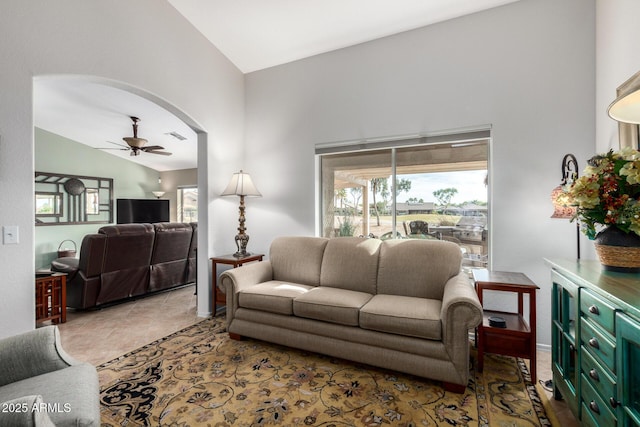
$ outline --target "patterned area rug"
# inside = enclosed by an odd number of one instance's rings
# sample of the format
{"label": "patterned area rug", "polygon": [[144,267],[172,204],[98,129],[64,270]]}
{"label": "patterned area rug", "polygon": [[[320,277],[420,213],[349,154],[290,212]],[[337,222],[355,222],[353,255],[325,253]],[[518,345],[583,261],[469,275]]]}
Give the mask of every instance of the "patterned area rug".
{"label": "patterned area rug", "polygon": [[487,354],[483,373],[471,372],[471,379],[464,394],[445,393],[438,382],[253,340],[233,341],[227,337],[224,320],[208,319],[99,366],[102,426],[261,426],[265,425],[298,426],[550,426],[550,422],[523,360]]}

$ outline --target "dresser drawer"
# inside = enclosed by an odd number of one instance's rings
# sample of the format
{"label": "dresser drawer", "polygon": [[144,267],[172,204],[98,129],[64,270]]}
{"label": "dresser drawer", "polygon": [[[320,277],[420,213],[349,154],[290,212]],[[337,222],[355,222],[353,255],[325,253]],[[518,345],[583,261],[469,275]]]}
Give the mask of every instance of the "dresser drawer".
{"label": "dresser drawer", "polygon": [[615,330],[615,308],[608,303],[604,301],[594,294],[585,289],[581,289],[580,298],[580,309],[583,316],[587,317],[607,331],[613,334]]}
{"label": "dresser drawer", "polygon": [[593,325],[588,320],[583,317],[580,324],[580,339],[583,349],[587,349],[591,354],[595,356],[596,361],[600,361],[605,366],[615,375],[616,371],[615,365],[616,361],[615,354],[615,343],[609,334],[603,332]]}
{"label": "dresser drawer", "polygon": [[581,389],[582,411],[582,419],[585,419],[585,412],[589,415],[596,421],[596,425],[601,427],[608,426],[615,426],[617,421],[614,413],[610,410],[608,405],[602,399],[591,385],[587,377],[582,373]]}
{"label": "dresser drawer", "polygon": [[[617,402],[617,393],[616,382],[610,375],[607,369],[601,366],[599,362],[583,347],[581,353],[581,366],[583,375],[587,378],[591,385],[598,393],[607,404],[611,405],[611,399],[612,397],[614,402]],[[609,408],[615,412],[615,409]]]}

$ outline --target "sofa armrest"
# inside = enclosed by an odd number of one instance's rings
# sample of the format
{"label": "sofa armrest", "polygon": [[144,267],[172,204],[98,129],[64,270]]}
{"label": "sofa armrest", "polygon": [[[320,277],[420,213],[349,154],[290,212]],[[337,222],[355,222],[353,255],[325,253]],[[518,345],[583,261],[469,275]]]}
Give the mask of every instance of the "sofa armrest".
{"label": "sofa armrest", "polygon": [[40,410],[43,403],[42,397],[38,395],[31,395],[25,396],[0,403],[2,406],[2,411],[0,411],[0,425],[5,426],[38,427],[56,427],[49,417],[46,410]]}
{"label": "sofa armrest", "polygon": [[70,356],[62,349],[59,332],[57,326],[48,326],[0,340],[0,364],[4,367],[3,373],[0,377],[0,386],[4,385],[78,364],[80,362]]}
{"label": "sofa armrest", "polygon": [[240,268],[230,269],[225,271],[219,276],[220,289],[226,294],[227,318],[229,324],[232,319],[235,311],[238,307],[237,293],[244,289],[257,284],[268,281],[273,279],[273,270],[269,260],[244,265]]}
{"label": "sofa armrest", "polygon": [[441,315],[443,332],[443,340],[450,354],[460,349],[455,348],[463,345],[468,346],[468,331],[473,328],[479,325],[482,320],[482,316],[483,310],[476,293],[468,278],[463,274],[458,274],[450,279],[445,286],[443,298]]}
{"label": "sofa armrest", "polygon": [[272,280],[273,274],[270,261],[269,260],[244,265],[240,268],[226,270],[219,276],[220,289],[228,296],[233,292],[237,292],[245,288],[267,281]]}

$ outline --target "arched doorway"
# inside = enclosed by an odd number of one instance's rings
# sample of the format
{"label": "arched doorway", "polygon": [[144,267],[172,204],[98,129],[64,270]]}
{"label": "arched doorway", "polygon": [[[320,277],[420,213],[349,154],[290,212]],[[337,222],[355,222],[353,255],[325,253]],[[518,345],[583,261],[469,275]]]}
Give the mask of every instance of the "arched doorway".
{"label": "arched doorway", "polygon": [[[179,170],[193,169],[200,194],[206,195],[198,201],[198,207],[202,213],[198,222],[198,247],[205,248],[209,246],[206,196],[208,192],[207,173],[207,162],[200,163],[199,159],[207,157],[207,132],[190,116],[160,96],[126,83],[95,76],[73,75],[47,75],[34,77],[34,120],[35,126],[92,148],[116,148],[109,153],[157,171],[158,176],[174,167]],[[131,136],[131,116],[141,117],[140,129],[145,131],[152,143],[166,146],[173,156],[159,156],[151,154],[140,156],[130,156],[126,150],[120,150],[115,144],[122,141],[122,136]],[[209,313],[208,268],[198,268],[198,313],[203,316]],[[76,242],[80,242],[87,226],[77,225],[75,231],[68,227],[62,231],[72,235],[77,232]],[[207,266],[207,250],[202,250],[198,252],[198,265]],[[47,261],[38,255],[39,246],[36,232],[36,263]],[[48,232],[56,236],[57,241],[62,240],[60,232]],[[162,135],[154,134],[156,128],[162,128]],[[158,188],[144,188],[149,193]],[[177,138],[179,144],[172,141]]]}

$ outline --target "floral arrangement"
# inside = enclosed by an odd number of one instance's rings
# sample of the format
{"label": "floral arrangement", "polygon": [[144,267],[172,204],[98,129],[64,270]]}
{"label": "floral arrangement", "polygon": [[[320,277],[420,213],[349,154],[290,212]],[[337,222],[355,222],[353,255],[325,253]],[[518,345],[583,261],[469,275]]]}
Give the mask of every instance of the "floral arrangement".
{"label": "floral arrangement", "polygon": [[606,154],[595,156],[590,160],[582,175],[571,184],[566,194],[568,198],[566,203],[576,206],[577,210],[574,219],[578,219],[583,225],[583,230],[590,239],[596,238],[596,225],[605,226],[614,226],[627,233],[632,232],[640,236],[640,152],[631,148],[624,148],[615,152],[611,150]]}

